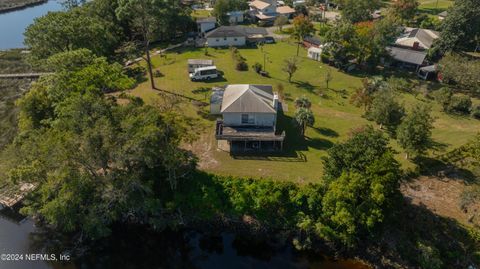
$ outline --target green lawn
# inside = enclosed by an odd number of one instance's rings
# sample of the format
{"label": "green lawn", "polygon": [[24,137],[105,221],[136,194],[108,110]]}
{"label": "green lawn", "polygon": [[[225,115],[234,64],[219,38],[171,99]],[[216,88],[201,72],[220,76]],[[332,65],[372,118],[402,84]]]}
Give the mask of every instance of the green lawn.
{"label": "green lawn", "polygon": [[191,15],[193,16],[191,17],[198,18],[202,18],[209,17],[211,16],[211,12],[209,10],[205,10],[201,9],[202,10],[193,10]]}
{"label": "green lawn", "polygon": [[[300,52],[300,69],[294,74],[292,83],[288,83],[286,73],[281,70],[285,59],[296,54],[296,46],[285,41],[270,45],[265,45],[263,49],[268,54],[267,69],[272,78],[264,78],[255,73],[251,67],[249,71],[235,71],[231,55],[229,49],[208,49],[209,56],[204,55],[205,49],[190,49],[178,52],[168,53],[166,58],[154,57],[153,62],[156,69],[160,70],[163,76],[155,79],[159,88],[205,101],[205,94],[191,92],[198,88],[237,83],[270,84],[276,88],[280,82],[285,88],[285,103],[289,106],[284,116],[279,117],[279,128],[286,130],[287,136],[285,153],[278,156],[257,156],[253,158],[232,158],[228,153],[217,150],[213,133],[215,120],[208,116],[208,107],[197,107],[188,102],[182,102],[181,107],[185,114],[198,119],[197,123],[201,128],[199,140],[192,145],[188,145],[200,158],[200,169],[217,173],[244,176],[269,177],[280,180],[292,180],[298,182],[309,182],[319,179],[322,174],[322,164],[321,157],[326,155],[326,150],[336,142],[346,139],[350,130],[371,123],[362,117],[363,111],[349,103],[349,98],[354,89],[361,85],[361,76],[355,76],[339,72],[335,69],[306,58],[306,51],[302,48]],[[436,154],[442,151],[456,147],[466,142],[480,130],[480,121],[465,117],[449,116],[440,111],[440,107],[420,94],[415,97],[411,94],[402,94],[401,98],[407,108],[418,102],[427,102],[433,105],[436,120],[432,138],[440,145],[432,152]],[[224,72],[224,80],[208,82],[191,82],[188,78],[186,63],[188,58],[209,58],[214,60],[218,69]],[[312,108],[316,118],[314,128],[308,128],[305,140],[297,136],[291,118],[295,110],[292,102],[296,97],[306,95],[312,102]],[[132,91],[132,94],[143,98],[148,102],[153,102],[158,96],[159,92],[149,89],[149,83],[145,82]],[[263,63],[263,53],[257,48],[239,49],[242,56],[246,58],[249,66],[257,62]],[[411,163],[403,159],[400,149],[393,140],[391,145],[399,151],[398,158],[404,167],[412,167]],[[332,72],[333,79],[330,83],[330,89],[326,89],[324,79],[327,68]]]}
{"label": "green lawn", "polygon": [[454,1],[450,0],[420,0],[419,10],[430,14],[436,15],[441,12],[447,9],[452,5],[453,5]]}

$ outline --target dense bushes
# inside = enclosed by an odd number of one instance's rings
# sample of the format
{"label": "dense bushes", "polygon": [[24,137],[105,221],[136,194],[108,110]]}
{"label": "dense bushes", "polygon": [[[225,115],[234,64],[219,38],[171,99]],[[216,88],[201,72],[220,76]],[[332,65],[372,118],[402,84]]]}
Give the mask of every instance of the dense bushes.
{"label": "dense bushes", "polygon": [[464,115],[468,115],[470,113],[472,105],[471,97],[464,95],[454,95],[452,90],[448,88],[443,88],[434,93],[434,97],[439,104],[441,105],[444,112]]}

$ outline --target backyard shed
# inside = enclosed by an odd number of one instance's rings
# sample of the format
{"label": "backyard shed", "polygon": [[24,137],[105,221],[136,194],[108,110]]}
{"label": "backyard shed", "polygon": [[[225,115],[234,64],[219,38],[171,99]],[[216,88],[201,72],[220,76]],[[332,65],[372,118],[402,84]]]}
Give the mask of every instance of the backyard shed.
{"label": "backyard shed", "polygon": [[308,50],[308,58],[312,59],[316,61],[321,61],[322,48],[312,47],[311,46]]}

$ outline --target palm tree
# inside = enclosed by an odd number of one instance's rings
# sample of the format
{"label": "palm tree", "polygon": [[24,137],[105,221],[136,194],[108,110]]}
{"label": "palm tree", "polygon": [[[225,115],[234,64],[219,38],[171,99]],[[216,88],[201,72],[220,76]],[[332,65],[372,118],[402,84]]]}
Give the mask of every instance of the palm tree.
{"label": "palm tree", "polygon": [[301,135],[304,137],[307,126],[313,126],[315,119],[312,111],[309,109],[301,107],[296,111],[295,118],[296,123],[300,126],[301,130]]}
{"label": "palm tree", "polygon": [[309,99],[305,96],[300,97],[296,98],[294,104],[295,102],[295,106],[298,110],[298,108],[303,108],[310,109],[311,105],[311,103]]}

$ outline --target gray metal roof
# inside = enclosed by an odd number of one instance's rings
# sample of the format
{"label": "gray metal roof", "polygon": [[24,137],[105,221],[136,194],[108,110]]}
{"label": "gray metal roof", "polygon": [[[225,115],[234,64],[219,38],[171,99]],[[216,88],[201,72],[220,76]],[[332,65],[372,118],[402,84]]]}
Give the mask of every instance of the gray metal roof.
{"label": "gray metal roof", "polygon": [[396,60],[413,64],[420,65],[424,62],[427,52],[425,51],[418,51],[396,47],[387,47],[387,49],[392,57]]}
{"label": "gray metal roof", "polygon": [[226,85],[224,93],[221,108],[221,113],[276,113],[276,109],[274,107],[274,99],[273,90],[271,85],[261,85],[239,84],[235,84],[233,85]]}
{"label": "gray metal roof", "polygon": [[206,34],[206,37],[247,37],[251,35],[256,35],[260,34],[263,35],[267,35],[267,31],[263,28],[257,27],[248,27],[242,26],[236,25],[238,26],[222,26],[215,29]]}
{"label": "gray metal roof", "polygon": [[190,65],[213,65],[213,60],[209,59],[188,59],[187,62]]}

